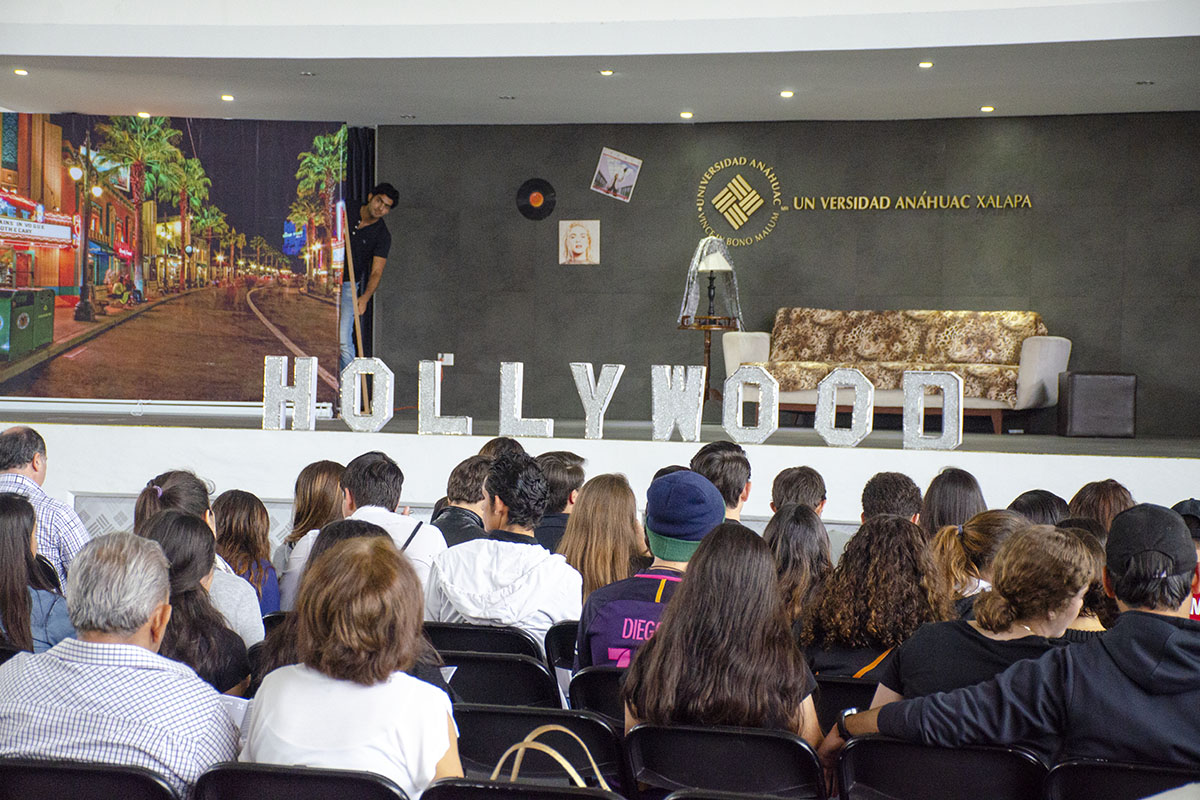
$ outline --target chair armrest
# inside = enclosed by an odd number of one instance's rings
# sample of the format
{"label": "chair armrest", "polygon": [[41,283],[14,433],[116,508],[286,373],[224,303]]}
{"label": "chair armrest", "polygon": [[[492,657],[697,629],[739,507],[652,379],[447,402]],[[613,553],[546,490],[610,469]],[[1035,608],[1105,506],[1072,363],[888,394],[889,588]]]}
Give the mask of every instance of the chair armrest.
{"label": "chair armrest", "polygon": [[1072,344],[1068,338],[1056,336],[1030,336],[1023,341],[1020,356],[1015,409],[1043,408],[1056,405],[1058,401],[1058,374],[1067,370]]}
{"label": "chair armrest", "polygon": [[738,369],[742,364],[768,361],[770,350],[770,334],[765,332],[724,332],[722,336],[722,345],[724,358],[726,378]]}

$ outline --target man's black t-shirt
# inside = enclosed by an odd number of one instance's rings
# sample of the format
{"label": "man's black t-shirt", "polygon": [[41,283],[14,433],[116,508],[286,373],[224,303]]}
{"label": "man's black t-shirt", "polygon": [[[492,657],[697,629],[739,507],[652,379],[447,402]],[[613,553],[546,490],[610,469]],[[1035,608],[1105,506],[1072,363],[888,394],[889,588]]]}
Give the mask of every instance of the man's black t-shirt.
{"label": "man's black t-shirt", "polygon": [[[350,226],[349,235],[350,253],[352,257],[358,295],[364,290],[371,271],[373,261],[376,256],[385,258],[389,255],[392,238],[390,232],[381,218],[371,224],[360,228],[356,225],[361,218],[360,209],[363,204],[355,201],[347,204],[347,214]],[[350,281],[348,264],[344,269],[343,283]]]}
{"label": "man's black t-shirt", "polygon": [[974,685],[993,678],[1013,664],[1024,659],[1038,658],[1062,642],[1035,635],[1000,641],[990,639],[973,628],[966,620],[925,624],[891,654],[880,667],[878,682],[908,699]]}

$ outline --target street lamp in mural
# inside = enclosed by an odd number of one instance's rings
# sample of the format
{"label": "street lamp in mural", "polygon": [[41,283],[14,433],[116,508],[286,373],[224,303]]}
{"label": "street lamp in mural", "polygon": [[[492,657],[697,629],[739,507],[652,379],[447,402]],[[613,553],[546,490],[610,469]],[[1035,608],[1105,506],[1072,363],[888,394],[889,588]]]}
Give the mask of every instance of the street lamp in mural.
{"label": "street lamp in mural", "polygon": [[89,264],[89,239],[91,216],[92,197],[100,197],[103,193],[102,181],[113,168],[109,166],[102,169],[96,164],[91,144],[90,130],[85,133],[85,140],[78,153],[72,152],[69,158],[71,165],[68,172],[77,185],[79,200],[77,204],[80,210],[80,229],[77,264],[80,277],[80,299],[75,308],[74,317],[77,321],[95,321],[96,315],[105,315],[103,308],[97,310],[92,302],[92,271]]}

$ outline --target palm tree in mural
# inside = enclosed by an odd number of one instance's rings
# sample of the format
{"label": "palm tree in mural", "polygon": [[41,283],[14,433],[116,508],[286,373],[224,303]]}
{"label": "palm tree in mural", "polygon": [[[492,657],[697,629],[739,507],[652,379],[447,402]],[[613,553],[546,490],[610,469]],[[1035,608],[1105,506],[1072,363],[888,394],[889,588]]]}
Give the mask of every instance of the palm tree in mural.
{"label": "palm tree in mural", "polygon": [[230,226],[221,236],[221,246],[229,248],[229,268],[231,278],[237,278],[237,264],[235,256],[235,247],[239,250],[246,245],[246,238],[244,234],[238,232],[234,227]]}
{"label": "palm tree in mural", "polygon": [[264,250],[270,247],[269,243],[260,235],[256,235],[248,241],[249,247],[253,248],[255,253],[255,264],[263,265],[262,254]]}
{"label": "palm tree in mural", "polygon": [[[228,229],[228,225],[224,212],[214,205],[201,205],[192,216],[192,224],[195,228],[206,241],[207,248],[211,259],[212,249],[212,242],[215,237],[219,240],[224,231]],[[213,273],[210,272],[210,280]]]}
{"label": "palm tree in mural", "polygon": [[198,158],[182,158],[168,164],[156,177],[157,196],[160,201],[175,203],[180,213],[180,244],[181,264],[179,282],[182,289],[186,277],[195,277],[193,259],[192,270],[188,269],[188,251],[191,241],[191,231],[192,221],[189,209],[196,207],[207,201],[212,183]]}
{"label": "palm tree in mural", "polygon": [[303,226],[305,234],[305,243],[301,253],[307,252],[311,253],[311,248],[315,241],[317,226],[326,224],[323,207],[311,197],[300,197],[290,205],[288,218],[293,224]]}
{"label": "palm tree in mural", "polygon": [[171,127],[167,117],[141,118],[137,117],[111,116],[109,122],[97,124],[97,131],[104,137],[98,153],[105,159],[130,168],[130,191],[135,211],[132,241],[133,253],[134,283],[140,290],[144,285],[142,258],[141,216],[148,180],[153,186],[160,171],[168,168],[172,162],[181,159],[182,155],[175,144],[183,136],[180,131]]}
{"label": "palm tree in mural", "polygon": [[347,129],[344,124],[335,133],[318,135],[313,139],[313,150],[299,153],[300,166],[295,176],[298,180],[297,195],[302,198],[315,195],[323,209],[326,222],[326,244],[332,247],[333,232],[336,228],[335,207],[341,183],[346,175],[346,145]]}

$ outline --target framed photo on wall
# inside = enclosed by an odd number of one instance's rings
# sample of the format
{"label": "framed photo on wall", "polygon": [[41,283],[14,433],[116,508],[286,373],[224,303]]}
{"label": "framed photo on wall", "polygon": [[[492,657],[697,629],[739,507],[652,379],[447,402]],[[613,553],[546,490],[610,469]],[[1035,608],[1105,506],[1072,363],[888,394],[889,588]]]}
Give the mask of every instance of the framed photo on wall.
{"label": "framed photo on wall", "polygon": [[607,147],[602,152],[592,182],[591,189],[626,203],[630,202],[643,161]]}
{"label": "framed photo on wall", "polygon": [[559,265],[600,265],[600,220],[559,220]]}

